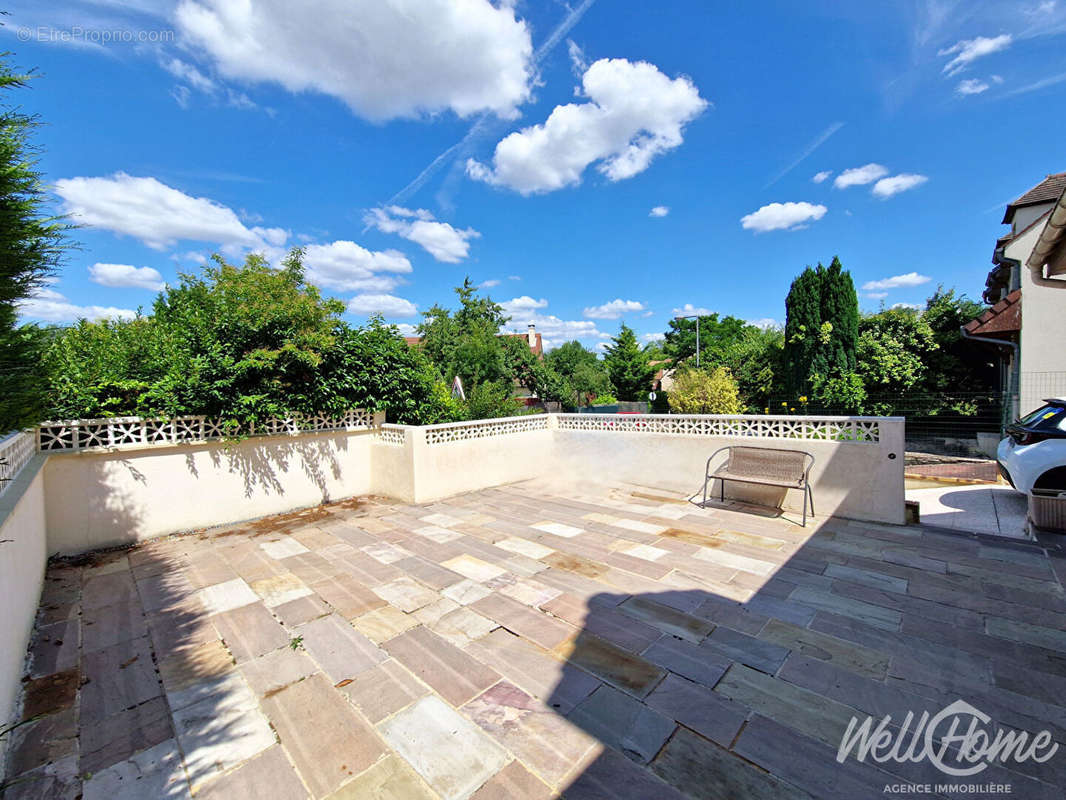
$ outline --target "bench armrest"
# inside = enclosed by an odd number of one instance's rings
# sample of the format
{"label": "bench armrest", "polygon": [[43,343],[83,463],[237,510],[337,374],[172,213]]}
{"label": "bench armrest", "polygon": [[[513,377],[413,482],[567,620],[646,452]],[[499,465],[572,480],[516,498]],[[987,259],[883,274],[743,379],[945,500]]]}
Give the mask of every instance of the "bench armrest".
{"label": "bench armrest", "polygon": [[720,448],[710,455],[706,463],[705,475],[705,479],[711,477],[712,474],[710,470],[710,466],[713,459],[722,452],[730,451],[733,448],[730,446],[726,446],[721,448]]}

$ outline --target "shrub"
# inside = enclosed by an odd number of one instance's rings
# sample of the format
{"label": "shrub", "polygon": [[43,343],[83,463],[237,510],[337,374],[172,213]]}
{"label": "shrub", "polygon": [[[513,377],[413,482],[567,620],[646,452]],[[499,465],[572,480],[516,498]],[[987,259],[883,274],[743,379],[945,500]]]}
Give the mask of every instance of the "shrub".
{"label": "shrub", "polygon": [[702,370],[690,369],[682,369],[675,377],[674,386],[668,397],[668,403],[672,411],[677,413],[696,414],[737,414],[741,409],[738,386],[728,369],[719,367],[710,373]]}

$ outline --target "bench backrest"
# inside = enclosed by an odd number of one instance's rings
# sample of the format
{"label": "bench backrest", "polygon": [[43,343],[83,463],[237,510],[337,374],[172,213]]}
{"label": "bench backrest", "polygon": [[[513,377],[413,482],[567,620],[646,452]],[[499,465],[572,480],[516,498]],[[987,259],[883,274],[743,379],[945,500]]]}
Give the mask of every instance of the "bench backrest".
{"label": "bench backrest", "polygon": [[761,477],[779,479],[792,482],[798,482],[804,478],[806,453],[799,451],[738,446],[730,447],[728,470],[735,473]]}

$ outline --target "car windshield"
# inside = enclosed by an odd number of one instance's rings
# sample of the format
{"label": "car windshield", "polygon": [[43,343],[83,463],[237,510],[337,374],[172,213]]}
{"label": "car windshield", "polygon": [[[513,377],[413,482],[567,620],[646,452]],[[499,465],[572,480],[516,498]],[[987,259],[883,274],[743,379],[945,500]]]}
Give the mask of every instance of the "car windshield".
{"label": "car windshield", "polygon": [[1066,421],[1066,406],[1059,404],[1048,404],[1020,418],[1018,424],[1031,429],[1055,429],[1064,430]]}

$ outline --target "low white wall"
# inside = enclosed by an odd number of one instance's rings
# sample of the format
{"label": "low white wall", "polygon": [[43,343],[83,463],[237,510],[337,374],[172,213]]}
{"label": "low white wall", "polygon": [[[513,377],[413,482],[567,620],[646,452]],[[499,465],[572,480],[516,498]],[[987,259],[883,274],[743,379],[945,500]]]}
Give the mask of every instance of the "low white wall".
{"label": "low white wall", "polygon": [[[855,519],[900,524],[904,523],[903,424],[896,426],[882,424],[879,443],[810,441],[737,436],[687,436],[667,434],[555,430],[552,479],[562,482],[575,481],[637,484],[671,491],[694,493],[702,489],[707,458],[719,448],[732,445],[804,450],[816,459],[810,477],[816,512],[820,516],[838,515]],[[803,494],[799,491],[726,482],[725,498],[775,505],[779,504],[798,513],[802,510]],[[708,497],[719,497],[719,484],[714,481]],[[722,464],[724,453],[711,467]]]}
{"label": "low white wall", "polygon": [[[0,728],[10,723],[20,686],[27,649],[33,629],[46,567],[46,526],[44,465],[47,457],[37,454],[21,469],[0,497],[0,588],[3,606],[3,622],[0,626]],[[4,737],[0,742],[0,766],[4,759],[4,747],[11,737]]]}
{"label": "low white wall", "polygon": [[373,429],[350,432],[307,433],[296,436],[257,437],[233,443],[215,442],[158,447],[51,454],[45,469],[45,493],[47,512],[47,544],[49,553],[71,553],[133,542],[150,537],[251,519],[371,493]]}

